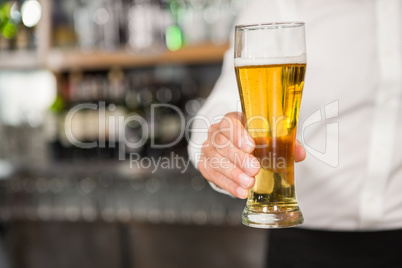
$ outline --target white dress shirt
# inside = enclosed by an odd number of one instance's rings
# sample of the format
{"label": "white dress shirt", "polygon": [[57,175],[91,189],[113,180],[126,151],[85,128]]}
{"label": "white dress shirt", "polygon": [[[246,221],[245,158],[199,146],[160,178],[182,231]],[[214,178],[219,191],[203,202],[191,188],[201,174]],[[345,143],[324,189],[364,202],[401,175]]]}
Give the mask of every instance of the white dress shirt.
{"label": "white dress shirt", "polygon": [[[377,178],[385,180],[384,189],[371,194],[382,196],[382,202],[378,219],[369,225],[362,224],[362,212],[369,213],[370,203],[361,200],[366,185],[368,165],[371,153],[370,145],[376,108],[376,96],[382,81],[381,77],[377,7],[377,0],[250,0],[236,24],[245,24],[276,21],[304,21],[306,25],[307,59],[307,70],[299,121],[298,136],[307,150],[307,159],[296,165],[295,172],[297,197],[305,219],[303,227],[328,230],[356,230],[367,229],[374,230],[402,228],[402,111],[401,104],[397,110],[399,122],[396,126],[395,139],[392,146],[393,150],[387,154],[392,154],[388,178]],[[225,56],[221,77],[198,115],[208,116],[212,123],[218,123],[224,114],[234,111],[241,111],[238,91],[234,72],[233,44]],[[189,149],[190,158],[196,163],[201,150],[200,145],[207,139],[207,133],[198,130],[209,127],[203,120],[196,120],[193,125],[193,131]],[[313,124],[314,118],[320,119],[320,115],[322,120]],[[399,25],[402,22],[399,15]],[[395,97],[400,100],[400,95]]]}

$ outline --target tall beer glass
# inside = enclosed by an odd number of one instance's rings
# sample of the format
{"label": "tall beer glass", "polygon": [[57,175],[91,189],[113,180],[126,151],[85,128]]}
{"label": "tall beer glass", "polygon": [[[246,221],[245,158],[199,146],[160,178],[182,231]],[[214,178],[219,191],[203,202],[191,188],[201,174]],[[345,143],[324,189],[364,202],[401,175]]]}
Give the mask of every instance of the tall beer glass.
{"label": "tall beer glass", "polygon": [[256,148],[252,154],[260,161],[261,169],[255,178],[255,185],[250,190],[245,209],[242,214],[242,222],[246,225],[261,228],[281,228],[299,225],[303,222],[303,216],[299,208],[295,192],[294,170],[295,152],[295,138],[303,87],[306,66],[305,33],[304,22],[287,22],[285,23],[272,23],[249,25],[239,25],[235,27],[235,70],[243,112],[245,116],[245,124],[246,128],[255,141]]}

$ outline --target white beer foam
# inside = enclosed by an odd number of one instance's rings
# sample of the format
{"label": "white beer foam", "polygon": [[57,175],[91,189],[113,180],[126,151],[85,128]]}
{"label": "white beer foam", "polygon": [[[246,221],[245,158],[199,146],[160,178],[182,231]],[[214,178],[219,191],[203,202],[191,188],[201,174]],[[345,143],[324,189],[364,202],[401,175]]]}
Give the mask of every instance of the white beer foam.
{"label": "white beer foam", "polygon": [[234,63],[235,67],[252,66],[270,65],[285,64],[302,64],[306,63],[306,54],[301,54],[303,55],[288,57],[284,57],[262,58],[236,58],[234,59]]}

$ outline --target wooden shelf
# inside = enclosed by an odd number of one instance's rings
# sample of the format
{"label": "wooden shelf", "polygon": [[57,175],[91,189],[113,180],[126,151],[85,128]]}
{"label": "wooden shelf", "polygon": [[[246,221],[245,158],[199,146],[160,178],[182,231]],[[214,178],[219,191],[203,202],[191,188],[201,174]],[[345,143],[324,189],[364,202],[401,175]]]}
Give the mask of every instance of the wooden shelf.
{"label": "wooden shelf", "polygon": [[51,48],[51,13],[53,0],[39,0],[42,5],[42,18],[35,30],[38,40],[38,46],[35,51],[17,51],[13,52],[5,51],[0,51],[0,70],[19,70],[45,68],[56,72],[74,70],[91,70],[108,69],[113,66],[126,67],[143,67],[167,64],[201,64],[218,62],[222,61],[224,53],[230,45],[226,44],[218,45],[209,43],[191,46],[179,50],[174,52],[170,51],[166,51],[159,54],[147,55],[134,54],[124,50],[109,52],[101,50],[87,51],[83,51],[78,49],[68,50],[57,48]]}
{"label": "wooden shelf", "polygon": [[221,45],[205,44],[187,47],[174,52],[170,51],[166,51],[160,54],[150,55],[144,55],[132,54],[126,51],[107,52],[103,51],[89,51],[87,52],[75,50],[68,50],[52,49],[47,53],[46,60],[46,67],[54,71],[83,70],[92,70],[109,68],[113,66],[128,67],[142,67],[167,64],[198,64],[218,62],[222,61],[224,53],[228,48],[228,44]]}
{"label": "wooden shelf", "polygon": [[41,68],[41,63],[40,59],[37,54],[36,51],[22,51],[4,52],[4,51],[0,53],[0,69],[3,70],[18,70]]}

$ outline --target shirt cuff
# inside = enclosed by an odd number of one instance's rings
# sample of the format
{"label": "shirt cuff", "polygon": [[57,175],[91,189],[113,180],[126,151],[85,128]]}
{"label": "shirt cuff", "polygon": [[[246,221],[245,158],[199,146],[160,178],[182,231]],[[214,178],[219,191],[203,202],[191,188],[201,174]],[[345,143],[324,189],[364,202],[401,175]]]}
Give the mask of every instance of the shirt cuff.
{"label": "shirt cuff", "polygon": [[232,197],[232,198],[236,198],[236,197],[227,191],[221,188],[215,184],[211,182],[208,181],[211,187],[211,188],[220,193],[228,195]]}

